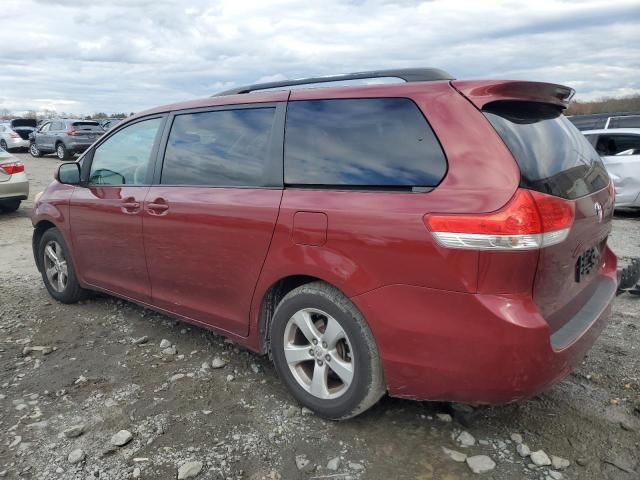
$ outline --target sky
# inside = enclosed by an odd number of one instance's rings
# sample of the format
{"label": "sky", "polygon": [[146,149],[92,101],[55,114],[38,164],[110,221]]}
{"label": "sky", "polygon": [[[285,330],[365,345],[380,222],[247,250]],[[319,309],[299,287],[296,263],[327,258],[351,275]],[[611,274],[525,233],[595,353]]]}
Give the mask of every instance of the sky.
{"label": "sky", "polygon": [[262,81],[401,67],[439,67],[460,79],[493,78],[538,80],[569,85],[577,90],[578,101],[640,93],[640,3],[636,0],[526,0],[496,1],[436,0],[428,1],[398,0],[272,0],[170,0],[2,0],[0,38],[0,108],[14,111],[51,109],[60,112],[88,114],[96,112],[136,112],[159,105],[207,96],[230,87]]}

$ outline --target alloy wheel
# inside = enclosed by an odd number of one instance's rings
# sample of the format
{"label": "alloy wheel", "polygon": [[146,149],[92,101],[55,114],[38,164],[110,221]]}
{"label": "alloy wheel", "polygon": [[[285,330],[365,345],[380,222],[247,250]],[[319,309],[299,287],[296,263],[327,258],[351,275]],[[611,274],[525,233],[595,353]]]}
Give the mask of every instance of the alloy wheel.
{"label": "alloy wheel", "polygon": [[36,144],[34,143],[33,142],[30,146],[30,152],[32,156],[38,156],[39,154],[39,150]]}
{"label": "alloy wheel", "polygon": [[64,159],[65,155],[64,145],[60,144],[57,147],[56,151],[57,153],[57,157],[60,159]]}
{"label": "alloy wheel", "polygon": [[46,245],[44,249],[44,266],[46,275],[50,285],[56,292],[62,292],[66,289],[68,281],[68,271],[67,262],[65,258],[63,249],[57,241],[51,240]]}
{"label": "alloy wheel", "polygon": [[354,378],[354,361],[351,343],[344,329],[336,319],[321,310],[307,308],[298,311],[289,319],[284,332],[284,354],[291,373],[299,385],[310,394],[319,399],[335,399],[346,393]]}

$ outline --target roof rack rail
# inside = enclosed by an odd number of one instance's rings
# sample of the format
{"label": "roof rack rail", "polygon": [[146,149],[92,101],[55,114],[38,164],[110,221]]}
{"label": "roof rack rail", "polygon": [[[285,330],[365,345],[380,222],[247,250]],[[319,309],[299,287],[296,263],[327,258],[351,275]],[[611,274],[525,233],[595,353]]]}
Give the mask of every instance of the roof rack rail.
{"label": "roof rack rail", "polygon": [[249,93],[253,91],[292,86],[311,84],[377,78],[398,78],[410,83],[411,82],[433,81],[440,80],[453,80],[454,78],[448,73],[442,70],[434,68],[408,68],[404,69],[397,69],[369,71],[346,74],[308,78],[292,80],[277,81],[243,86],[221,92],[213,96],[220,96]]}

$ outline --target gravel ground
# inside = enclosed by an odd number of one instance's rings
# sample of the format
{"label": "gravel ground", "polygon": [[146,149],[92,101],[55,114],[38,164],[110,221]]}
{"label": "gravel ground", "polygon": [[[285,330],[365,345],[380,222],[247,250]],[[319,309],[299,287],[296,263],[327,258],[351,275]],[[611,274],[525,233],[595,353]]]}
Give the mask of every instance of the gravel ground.
{"label": "gravel ground", "polygon": [[[29,212],[33,196],[47,184],[58,161],[52,157],[37,159],[21,154],[31,181],[31,197],[17,213],[0,215],[0,478],[49,479],[162,479],[181,478],[224,479],[470,479],[640,479],[640,298],[625,294],[616,299],[612,320],[581,367],[563,382],[539,397],[508,406],[473,408],[462,405],[383,399],[375,408],[351,421],[337,423],[321,420],[298,406],[283,388],[268,360],[240,349],[213,333],[101,294],[77,305],[66,306],[56,303],[47,294],[31,257]],[[640,255],[640,215],[616,216],[611,243],[619,256]],[[472,472],[490,469],[490,473],[478,474]],[[528,449],[535,454],[521,457]]]}

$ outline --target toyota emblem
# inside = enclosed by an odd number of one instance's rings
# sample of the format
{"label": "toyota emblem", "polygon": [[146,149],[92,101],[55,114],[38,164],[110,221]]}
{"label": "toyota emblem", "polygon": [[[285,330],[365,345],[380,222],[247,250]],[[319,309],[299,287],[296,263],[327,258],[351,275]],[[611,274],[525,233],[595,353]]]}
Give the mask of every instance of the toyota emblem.
{"label": "toyota emblem", "polygon": [[598,222],[602,222],[603,218],[603,210],[602,205],[598,202],[597,201],[594,205],[595,212],[598,219]]}

